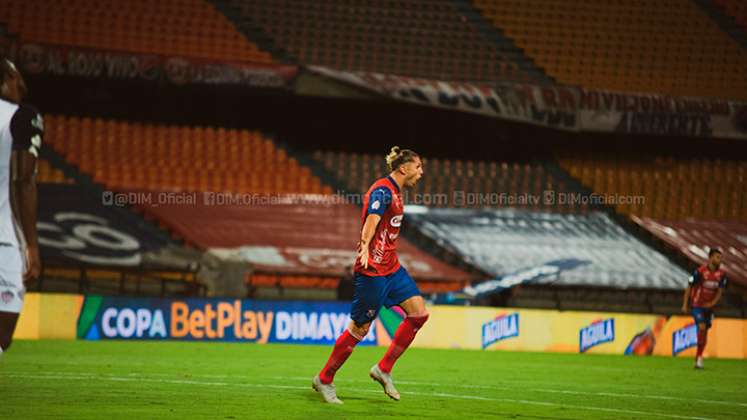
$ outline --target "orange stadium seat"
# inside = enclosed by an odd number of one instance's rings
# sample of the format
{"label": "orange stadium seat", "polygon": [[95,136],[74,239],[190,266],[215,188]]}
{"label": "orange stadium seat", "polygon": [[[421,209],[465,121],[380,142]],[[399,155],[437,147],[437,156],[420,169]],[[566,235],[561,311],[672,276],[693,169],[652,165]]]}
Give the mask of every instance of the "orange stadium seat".
{"label": "orange stadium seat", "polygon": [[135,53],[144,53],[219,60],[267,63],[272,61],[270,55],[248,40],[231,24],[225,16],[204,0],[164,0],[160,1],[130,0],[91,1],[87,0],[67,0],[63,2],[50,0],[6,0],[0,11],[0,22],[6,23],[9,32],[20,34],[20,38],[27,41]]}
{"label": "orange stadium seat", "polygon": [[631,159],[594,156],[590,155],[559,156],[559,161],[562,167],[586,186],[600,193],[624,196],[644,196],[641,202],[617,204],[615,209],[620,213],[655,219],[676,221],[691,218],[717,220],[747,220],[747,161],[732,161],[701,159],[676,159],[669,157],[657,157],[646,161],[637,156]]}
{"label": "orange stadium seat", "polygon": [[92,176],[95,181],[115,190],[185,191],[228,191],[240,193],[298,193],[331,194],[331,187],[323,186],[319,178],[312,175],[310,169],[302,166],[283,150],[276,148],[271,139],[258,131],[217,129],[212,127],[189,127],[158,125],[96,119],[46,115],[47,143],[83,172]]}
{"label": "orange stadium seat", "polygon": [[[475,0],[475,5],[496,27],[502,30],[541,67],[560,83],[592,88],[639,92],[656,92],[674,95],[747,99],[747,53],[692,2],[665,0],[607,3],[602,7],[596,2],[585,0]],[[724,3],[739,5],[739,10],[745,10],[740,0],[720,0]]]}

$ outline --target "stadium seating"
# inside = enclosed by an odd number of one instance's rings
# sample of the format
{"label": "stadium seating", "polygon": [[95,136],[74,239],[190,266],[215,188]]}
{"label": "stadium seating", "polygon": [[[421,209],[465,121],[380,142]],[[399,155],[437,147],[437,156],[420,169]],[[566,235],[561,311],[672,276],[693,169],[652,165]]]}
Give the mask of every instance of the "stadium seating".
{"label": "stadium seating", "polygon": [[682,289],[686,284],[688,274],[672,263],[661,254],[645,245],[626,232],[604,213],[592,212],[586,215],[570,215],[510,209],[490,210],[460,209],[431,209],[426,212],[410,216],[421,231],[455,250],[487,272],[500,276],[512,273],[522,269],[540,266],[551,261],[565,259],[576,259],[591,263],[539,280],[535,283],[557,286],[586,286],[625,289],[631,288],[648,289]]}
{"label": "stadium seating", "polygon": [[270,54],[262,51],[233,27],[226,17],[204,0],[111,0],[107,1],[87,0],[67,0],[63,2],[52,0],[4,0],[0,12],[0,22],[6,22],[9,32],[19,34],[22,40],[46,44],[65,45],[122,52],[152,54],[232,61],[271,62]]}
{"label": "stadium seating", "polygon": [[[356,241],[360,231],[360,210],[354,205],[334,201],[331,196],[286,196],[271,200],[258,200],[232,204],[214,205],[198,200],[193,206],[174,205],[144,206],[140,209],[148,216],[155,218],[191,245],[210,252],[222,259],[247,261],[252,264],[257,272],[246,281],[253,286],[304,288],[335,288],[339,277],[354,260]],[[422,252],[405,239],[399,238],[400,259],[414,277],[431,291],[458,290],[469,280],[469,275]]]}
{"label": "stadium seating", "polygon": [[112,190],[131,191],[229,191],[239,193],[310,193],[314,194],[331,193],[331,189],[325,186],[304,167],[275,146],[270,138],[257,131],[227,130],[222,128],[169,126],[109,120],[48,115],[44,117],[47,127],[46,141],[69,162]]}
{"label": "stadium seating", "polygon": [[733,220],[747,221],[747,161],[680,158],[661,156],[650,158],[639,156],[607,156],[576,153],[572,155],[564,155],[559,158],[561,166],[585,185],[596,192],[624,197],[631,196],[642,196],[643,200],[630,200],[615,205],[616,210],[621,213],[666,220],[681,220],[687,218]]}
{"label": "stadium seating", "polygon": [[722,8],[727,13],[734,18],[736,23],[743,31],[747,31],[747,6],[743,1],[739,0],[714,0],[714,2]]}
{"label": "stadium seating", "polygon": [[[112,190],[131,192],[227,192],[223,197],[235,197],[239,202],[223,201],[207,202],[202,194],[196,194],[189,204],[161,203],[157,206],[144,205],[135,207],[190,245],[202,250],[233,250],[239,253],[253,253],[252,249],[273,247],[287,256],[296,255],[301,268],[278,267],[251,260],[257,270],[245,280],[252,288],[305,289],[333,289],[337,287],[339,276],[354,257],[355,240],[360,227],[359,210],[350,203],[323,204],[331,197],[331,189],[284,151],[276,147],[269,137],[254,131],[204,127],[183,127],[64,116],[46,115],[46,143],[82,172]],[[453,290],[463,287],[468,278],[465,273],[434,259],[403,240],[402,260],[411,262],[413,272],[424,290],[431,292]],[[327,259],[319,266],[305,266],[307,257]],[[304,205],[292,205],[298,200],[310,200]]]}
{"label": "stadium seating", "polygon": [[450,1],[419,0],[381,3],[364,0],[347,1],[231,0],[232,4],[243,13],[244,18],[257,25],[274,40],[275,44],[283,48],[306,64],[322,65],[345,70],[378,72],[440,80],[483,81],[508,80],[530,81],[532,76],[520,69],[515,55],[519,53],[508,48],[500,49],[466,19]]}
{"label": "stadium seating", "polygon": [[[538,198],[538,201],[525,204],[517,202],[515,205],[522,208],[545,209],[560,212],[585,212],[588,208],[584,203],[578,206],[568,205],[561,205],[557,202],[544,199],[543,191],[568,192],[568,187],[561,181],[556,179],[538,162],[529,163],[470,161],[424,158],[425,174],[412,193],[406,192],[405,203],[426,205],[430,207],[464,207],[509,206],[508,196],[519,198],[522,194],[530,194]],[[345,183],[347,188],[352,191],[365,192],[376,179],[383,176],[389,172],[383,156],[360,154],[316,151],[312,156],[330,172]],[[469,193],[479,194],[485,201],[470,199]],[[458,190],[466,193],[462,198],[456,194]]]}
{"label": "stadium seating", "polygon": [[[674,95],[730,98],[743,100],[747,99],[747,53],[692,2],[664,0],[606,3],[583,0],[540,0],[536,1],[506,0],[474,0],[475,5],[497,27],[501,29],[541,67],[560,83],[592,88],[640,92],[657,92]],[[735,0],[726,3],[742,3]]]}
{"label": "stadium seating", "polygon": [[744,223],[693,219],[676,221],[666,220],[658,220],[644,217],[640,218],[634,216],[633,220],[641,226],[672,247],[678,250],[697,263],[702,264],[707,262],[707,250],[714,246],[719,246],[724,253],[722,257],[723,265],[731,282],[747,288],[747,224]]}

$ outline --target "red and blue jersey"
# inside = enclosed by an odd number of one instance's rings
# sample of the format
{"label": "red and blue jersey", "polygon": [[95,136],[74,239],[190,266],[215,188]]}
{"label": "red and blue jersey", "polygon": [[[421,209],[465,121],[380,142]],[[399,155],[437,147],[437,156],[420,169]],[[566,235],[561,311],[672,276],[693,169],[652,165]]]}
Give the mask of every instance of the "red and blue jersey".
{"label": "red and blue jersey", "polygon": [[362,212],[362,225],[369,214],[376,214],[382,216],[373,237],[369,244],[369,257],[367,269],[362,266],[357,257],[355,263],[355,272],[368,276],[385,276],[395,272],[401,267],[396,252],[397,243],[403,218],[404,210],[400,188],[391,176],[387,176],[376,181],[365,194]]}
{"label": "red and blue jersey", "polygon": [[690,288],[690,302],[692,307],[697,308],[711,302],[715,297],[718,290],[726,287],[727,281],[725,272],[719,268],[715,271],[711,271],[707,264],[695,270],[689,280]]}

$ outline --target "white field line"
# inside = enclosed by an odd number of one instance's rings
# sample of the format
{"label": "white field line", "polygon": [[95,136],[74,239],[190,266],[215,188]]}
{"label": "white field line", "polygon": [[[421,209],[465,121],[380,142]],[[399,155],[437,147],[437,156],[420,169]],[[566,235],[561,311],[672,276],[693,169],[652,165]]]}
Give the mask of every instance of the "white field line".
{"label": "white field line", "polygon": [[[646,395],[626,393],[596,392],[562,390],[543,388],[534,388],[529,390],[536,392],[594,396],[647,399],[694,402],[718,405],[723,405],[741,407],[747,407],[747,403],[729,401],[709,400],[657,395]],[[510,391],[514,388],[507,387],[484,385],[451,384],[411,381],[403,381],[397,380],[396,384],[423,386],[429,386],[447,388],[482,389],[504,391]],[[308,380],[308,378],[302,377],[275,377],[275,379],[284,380]],[[339,379],[338,382],[367,382],[369,381],[359,380]]]}
{"label": "white field line", "polygon": [[[27,379],[62,380],[82,380],[87,381],[96,380],[122,382],[146,382],[168,384],[228,387],[243,387],[273,389],[306,390],[310,388],[309,386],[301,386],[266,384],[249,384],[222,382],[208,382],[189,380],[176,380],[126,376],[103,376],[64,374],[60,375],[54,374],[41,375],[21,374],[11,374],[9,375],[0,375],[2,377]],[[636,415],[641,415],[660,418],[668,418],[692,420],[716,420],[708,417],[685,416],[655,412],[598,407],[555,403],[551,402],[519,399],[498,398],[437,392],[414,392],[408,391],[401,394],[432,397],[509,403],[513,404],[568,408],[581,410],[618,413]],[[377,390],[352,388],[350,391],[370,393],[381,393]]]}

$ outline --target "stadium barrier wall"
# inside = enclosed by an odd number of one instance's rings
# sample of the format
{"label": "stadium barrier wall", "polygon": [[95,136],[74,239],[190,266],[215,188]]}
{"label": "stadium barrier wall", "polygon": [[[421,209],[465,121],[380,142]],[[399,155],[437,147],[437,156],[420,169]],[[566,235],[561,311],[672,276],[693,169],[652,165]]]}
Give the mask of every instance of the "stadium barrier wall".
{"label": "stadium barrier wall", "polygon": [[[166,299],[65,295],[32,293],[27,296],[15,338],[28,339],[54,338],[98,340],[121,339],[156,340],[223,341],[265,343],[332,344],[349,322],[349,302],[269,301],[210,298]],[[690,317],[611,313],[436,305],[428,307],[431,317],[412,344],[417,347],[523,351],[676,356],[693,357],[696,341],[695,327]],[[747,358],[747,319],[715,318],[705,356],[724,358]],[[382,309],[375,324],[362,344],[387,346],[405,314],[397,307],[390,309]]]}

